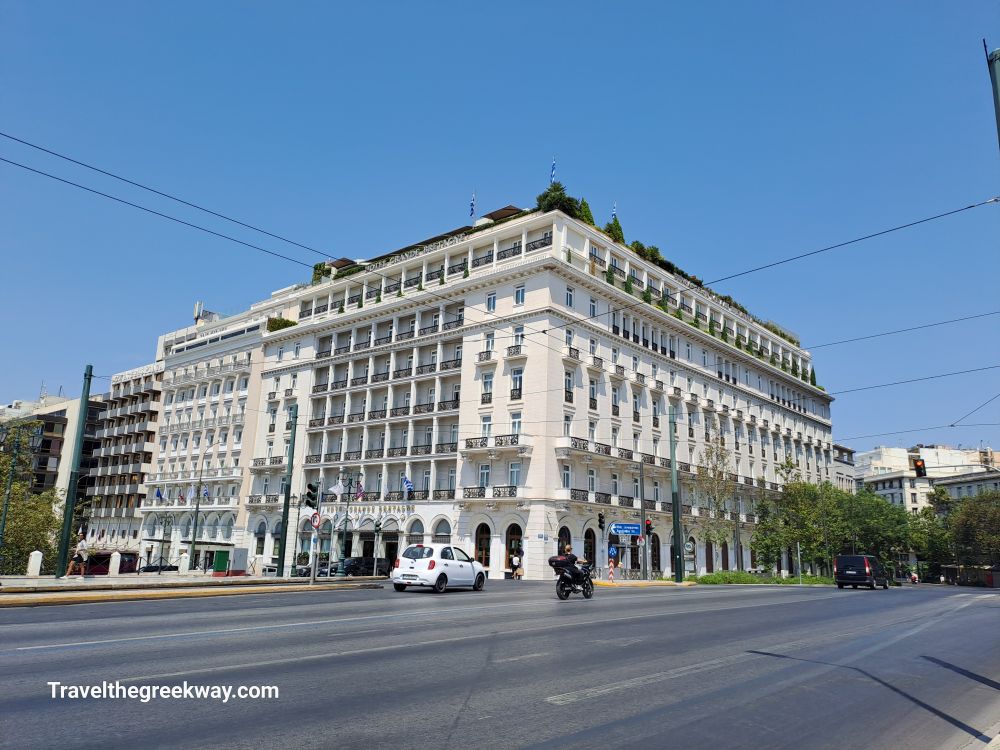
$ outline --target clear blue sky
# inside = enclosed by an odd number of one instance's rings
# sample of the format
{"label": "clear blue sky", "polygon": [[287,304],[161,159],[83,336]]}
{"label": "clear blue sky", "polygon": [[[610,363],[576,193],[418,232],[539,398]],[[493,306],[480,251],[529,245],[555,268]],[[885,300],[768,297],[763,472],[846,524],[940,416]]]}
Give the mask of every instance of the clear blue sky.
{"label": "clear blue sky", "polygon": [[[706,280],[1000,194],[1000,158],[981,36],[1000,46],[1000,6],[994,3],[882,3],[802,7],[802,2],[705,4],[507,3],[480,8],[470,3],[7,3],[0,10],[0,129],[160,188],[335,254],[365,258],[463,224],[474,187],[481,213],[509,203],[529,205],[546,186],[552,156],[571,194],[585,196],[603,223],[616,200],[626,237],[657,245],[680,266]],[[37,395],[40,383],[77,394],[84,364],[107,375],[151,360],[157,334],[188,324],[195,299],[214,311],[235,312],[277,288],[307,279],[308,271],[0,163],[0,237],[3,272],[0,401]],[[1000,206],[987,206],[922,227],[719,285],[751,310],[797,331],[806,345],[998,309]],[[830,391],[1000,363],[1000,315],[916,333],[815,350],[818,378]],[[842,397],[834,405],[835,438],[950,423],[1000,390],[1000,369]],[[313,262],[311,255],[0,139],[0,154]],[[1000,442],[998,427],[968,427],[852,441],[860,450],[875,444]],[[1000,398],[968,421],[1000,423]]]}

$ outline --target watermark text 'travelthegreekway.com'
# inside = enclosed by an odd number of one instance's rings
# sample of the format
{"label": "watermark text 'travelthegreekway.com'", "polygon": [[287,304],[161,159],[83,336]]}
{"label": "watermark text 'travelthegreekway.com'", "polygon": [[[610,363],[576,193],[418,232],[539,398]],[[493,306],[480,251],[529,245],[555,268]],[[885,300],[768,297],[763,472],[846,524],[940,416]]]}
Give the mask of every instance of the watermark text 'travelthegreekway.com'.
{"label": "watermark text 'travelthegreekway.com'", "polygon": [[69,685],[56,681],[48,681],[51,699],[74,700],[138,700],[145,704],[155,699],[180,700],[186,699],[209,700],[217,700],[224,704],[232,700],[274,700],[279,698],[279,687],[271,685],[191,685],[187,681],[174,685],[143,685],[133,684],[125,685],[118,681],[84,685]]}

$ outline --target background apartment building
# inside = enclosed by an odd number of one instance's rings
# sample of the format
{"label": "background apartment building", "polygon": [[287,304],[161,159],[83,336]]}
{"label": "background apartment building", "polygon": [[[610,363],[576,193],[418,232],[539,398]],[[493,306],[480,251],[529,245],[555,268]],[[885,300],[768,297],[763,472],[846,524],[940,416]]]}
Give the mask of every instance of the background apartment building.
{"label": "background apartment building", "polygon": [[112,376],[110,391],[104,395],[96,436],[101,444],[94,452],[95,465],[90,471],[88,541],[95,549],[96,563],[100,565],[105,554],[117,551],[124,553],[122,571],[147,561],[138,561],[141,551],[139,510],[147,499],[146,481],[153,468],[160,411],[163,370],[163,362],[159,361]]}
{"label": "background apartment building", "polygon": [[[670,571],[670,478],[668,412],[674,410],[686,540],[695,542],[699,571],[736,567],[735,551],[704,542],[699,522],[705,517],[693,484],[705,444],[719,434],[730,453],[730,476],[737,488],[729,513],[743,525],[746,546],[756,498],[779,487],[778,465],[790,458],[807,481],[831,480],[830,397],[809,383],[810,357],[784,334],[612,242],[604,234],[561,213],[521,212],[510,206],[476,224],[372,260],[362,271],[289,292],[298,325],[262,334],[262,379],[258,408],[266,417],[254,436],[248,527],[259,540],[252,551],[274,560],[266,532],[278,523],[291,402],[300,406],[292,491],[299,496],[307,482],[318,482],[326,494],[318,536],[320,548],[339,558],[338,534],[346,530],[349,554],[391,556],[403,543],[452,540],[471,550],[496,578],[508,571],[511,551],[523,549],[530,578],[546,576],[545,558],[570,541],[592,559],[605,560],[608,543],[621,544],[626,565],[638,567],[637,549],[601,533],[596,519],[636,521],[642,501],[657,530],[652,542],[653,568]],[[347,507],[327,493],[340,477],[363,484],[364,495]],[[287,550],[286,563],[309,544],[313,529],[297,506],[292,513],[298,542]],[[743,566],[753,563],[744,545]]]}
{"label": "background apartment building", "polygon": [[[880,447],[856,454],[855,475],[858,482],[887,500],[914,513],[929,505],[929,495],[933,489],[935,481],[959,475],[982,472],[995,465],[996,459],[992,448],[962,449],[939,445],[918,445],[911,448]],[[926,477],[917,477],[913,465],[915,459],[923,459],[926,470]]]}

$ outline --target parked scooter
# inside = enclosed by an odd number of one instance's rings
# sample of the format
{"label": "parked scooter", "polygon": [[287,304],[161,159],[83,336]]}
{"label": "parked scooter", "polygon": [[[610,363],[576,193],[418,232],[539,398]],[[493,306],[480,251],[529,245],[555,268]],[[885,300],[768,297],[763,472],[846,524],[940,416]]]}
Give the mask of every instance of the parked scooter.
{"label": "parked scooter", "polygon": [[548,563],[556,572],[556,592],[559,599],[564,600],[568,599],[571,593],[582,593],[585,599],[592,598],[594,591],[592,576],[594,564],[590,562],[577,566],[575,556],[560,555],[549,558]]}

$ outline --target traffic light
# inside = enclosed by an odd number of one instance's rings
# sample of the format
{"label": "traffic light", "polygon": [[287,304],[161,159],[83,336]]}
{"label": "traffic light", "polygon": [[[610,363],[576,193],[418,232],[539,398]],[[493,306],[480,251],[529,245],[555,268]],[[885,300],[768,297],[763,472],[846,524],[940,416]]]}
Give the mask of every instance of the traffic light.
{"label": "traffic light", "polygon": [[916,477],[926,477],[927,475],[925,460],[919,458],[914,460],[914,468],[916,473]]}
{"label": "traffic light", "polygon": [[599,529],[604,530],[605,528],[605,516],[603,512],[598,513],[598,523]]}
{"label": "traffic light", "polygon": [[318,509],[319,502],[318,501],[318,485],[314,483],[309,483],[307,486],[307,490],[305,498],[305,504],[311,508]]}
{"label": "traffic light", "polygon": [[651,537],[652,533],[653,533],[654,529],[651,519],[646,519],[645,524],[645,534],[647,538]]}

